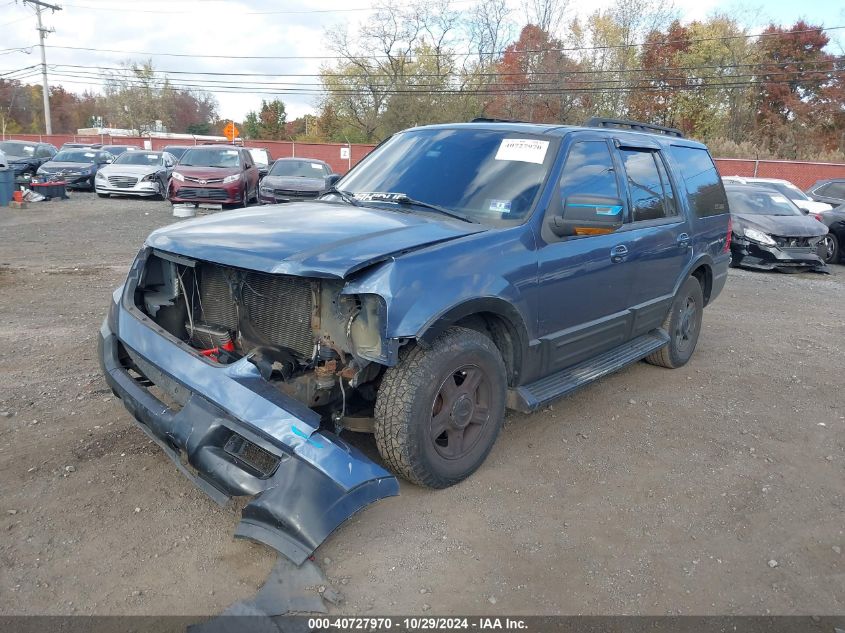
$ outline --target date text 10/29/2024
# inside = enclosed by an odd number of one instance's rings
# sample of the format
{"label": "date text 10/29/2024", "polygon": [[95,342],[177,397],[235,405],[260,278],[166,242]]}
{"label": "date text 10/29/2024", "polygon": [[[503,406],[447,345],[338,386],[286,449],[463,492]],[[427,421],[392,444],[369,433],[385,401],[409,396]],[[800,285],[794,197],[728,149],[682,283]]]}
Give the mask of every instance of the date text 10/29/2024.
{"label": "date text 10/29/2024", "polygon": [[433,617],[345,617],[323,618],[308,618],[308,628],[312,631],[380,631],[394,629],[404,631],[442,631],[465,630],[501,630],[528,631],[528,626],[524,619],[504,617]]}

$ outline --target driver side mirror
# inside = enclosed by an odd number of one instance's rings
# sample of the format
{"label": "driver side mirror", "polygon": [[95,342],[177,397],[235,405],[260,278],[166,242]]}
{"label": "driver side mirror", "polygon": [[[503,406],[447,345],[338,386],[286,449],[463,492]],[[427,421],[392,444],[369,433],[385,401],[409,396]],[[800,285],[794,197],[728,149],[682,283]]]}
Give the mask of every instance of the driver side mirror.
{"label": "driver side mirror", "polygon": [[342,177],[338,174],[331,174],[326,177],[326,186],[329,187],[336,185],[334,184]]}
{"label": "driver side mirror", "polygon": [[548,223],[551,231],[558,237],[593,235],[612,233],[622,227],[624,205],[621,199],[606,196],[583,194],[577,194],[564,199],[561,213],[550,218]]}

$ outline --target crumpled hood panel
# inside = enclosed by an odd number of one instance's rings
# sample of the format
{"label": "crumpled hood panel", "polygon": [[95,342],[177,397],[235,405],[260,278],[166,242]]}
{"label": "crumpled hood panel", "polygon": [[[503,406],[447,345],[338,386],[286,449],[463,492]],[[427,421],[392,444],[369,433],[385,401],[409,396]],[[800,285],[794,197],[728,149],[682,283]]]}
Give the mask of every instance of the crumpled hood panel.
{"label": "crumpled hood panel", "polygon": [[734,214],[734,220],[740,227],[756,229],[768,234],[783,237],[812,237],[821,236],[827,233],[827,227],[811,216],[786,216],[743,214]]}
{"label": "crumpled hood panel", "polygon": [[483,231],[483,226],[416,214],[324,202],[302,202],[267,206],[219,213],[165,227],[152,233],[147,240],[147,245],[163,251],[225,265],[269,273],[319,277],[342,278],[366,266],[401,252]]}

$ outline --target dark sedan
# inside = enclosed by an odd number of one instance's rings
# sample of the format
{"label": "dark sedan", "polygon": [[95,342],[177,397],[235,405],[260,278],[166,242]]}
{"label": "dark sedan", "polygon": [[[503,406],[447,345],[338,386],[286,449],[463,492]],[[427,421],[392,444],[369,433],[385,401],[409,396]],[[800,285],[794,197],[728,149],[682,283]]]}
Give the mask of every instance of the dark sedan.
{"label": "dark sedan", "polygon": [[259,192],[259,202],[263,204],[270,204],[316,198],[325,192],[339,178],[327,163],[316,159],[294,158],[283,158],[275,161],[267,176],[261,180]]}
{"label": "dark sedan", "polygon": [[731,266],[765,270],[777,270],[783,272],[799,272],[807,270],[826,272],[825,264],[818,254],[819,243],[829,229],[814,217],[806,215],[784,195],[770,189],[751,185],[736,185],[726,184],[725,189],[727,194],[733,225],[731,245]]}
{"label": "dark sedan", "polygon": [[845,204],[823,212],[809,214],[828,227],[829,232],[820,240],[818,251],[820,256],[825,263],[836,263],[845,262],[845,258],[843,258],[842,246],[845,242]]}
{"label": "dark sedan", "polygon": [[91,148],[60,150],[52,159],[41,166],[37,172],[37,177],[42,180],[61,180],[66,182],[68,188],[81,188],[94,190],[95,176],[100,167],[113,162],[113,156],[107,152]]}
{"label": "dark sedan", "polygon": [[811,197],[815,201],[827,203],[833,206],[838,206],[845,203],[845,178],[836,178],[832,179],[820,180],[815,183],[806,191],[807,195]]}
{"label": "dark sedan", "polygon": [[103,145],[100,149],[107,152],[111,154],[116,158],[126,151],[133,151],[141,149],[137,146],[133,145]]}
{"label": "dark sedan", "polygon": [[11,140],[0,142],[0,149],[6,156],[10,168],[14,169],[16,183],[25,184],[31,181],[40,166],[51,159],[58,152],[52,144]]}

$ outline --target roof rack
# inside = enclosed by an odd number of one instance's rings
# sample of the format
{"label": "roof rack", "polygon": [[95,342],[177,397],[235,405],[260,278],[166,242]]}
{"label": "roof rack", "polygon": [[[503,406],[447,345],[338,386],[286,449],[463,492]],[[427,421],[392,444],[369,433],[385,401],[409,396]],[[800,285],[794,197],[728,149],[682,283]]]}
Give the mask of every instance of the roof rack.
{"label": "roof rack", "polygon": [[527,123],[524,121],[510,119],[490,118],[484,117],[476,117],[469,122],[474,123]]}
{"label": "roof rack", "polygon": [[594,117],[587,120],[584,124],[585,127],[594,127],[624,129],[649,133],[658,133],[674,137],[685,138],[680,129],[656,125],[630,120]]}

